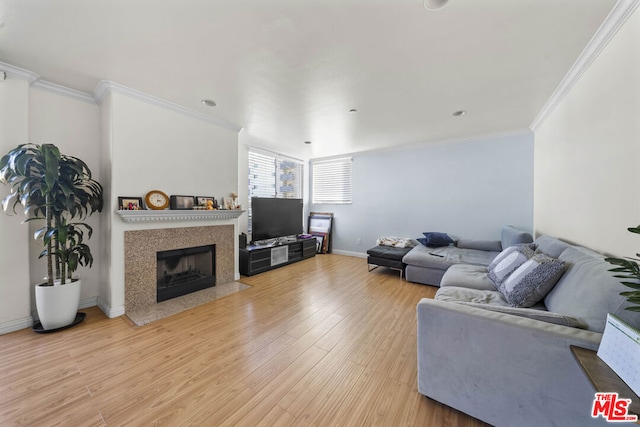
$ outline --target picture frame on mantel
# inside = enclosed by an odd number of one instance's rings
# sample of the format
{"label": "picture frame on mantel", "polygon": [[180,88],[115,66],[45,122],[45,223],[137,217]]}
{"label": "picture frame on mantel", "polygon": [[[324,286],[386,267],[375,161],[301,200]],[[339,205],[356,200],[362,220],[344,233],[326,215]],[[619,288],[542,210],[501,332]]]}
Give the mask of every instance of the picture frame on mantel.
{"label": "picture frame on mantel", "polygon": [[119,210],[143,210],[144,208],[142,197],[138,197],[120,196],[118,198],[118,202]]}
{"label": "picture frame on mantel", "polygon": [[214,197],[212,196],[196,196],[196,205],[198,206],[205,205],[207,201],[215,202]]}
{"label": "picture frame on mantel", "polygon": [[170,195],[170,210],[190,210],[194,208],[195,204],[195,196],[177,195]]}

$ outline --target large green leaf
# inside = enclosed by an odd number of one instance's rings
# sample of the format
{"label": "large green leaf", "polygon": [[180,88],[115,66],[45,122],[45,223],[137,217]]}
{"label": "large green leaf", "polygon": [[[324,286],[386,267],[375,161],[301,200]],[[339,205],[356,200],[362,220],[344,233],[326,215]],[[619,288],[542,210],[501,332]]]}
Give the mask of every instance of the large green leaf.
{"label": "large green leaf", "polygon": [[60,157],[60,153],[57,147],[53,145],[49,144],[43,144],[42,147],[44,171],[44,180],[47,187],[47,191],[52,190],[58,181],[59,174],[58,170]]}

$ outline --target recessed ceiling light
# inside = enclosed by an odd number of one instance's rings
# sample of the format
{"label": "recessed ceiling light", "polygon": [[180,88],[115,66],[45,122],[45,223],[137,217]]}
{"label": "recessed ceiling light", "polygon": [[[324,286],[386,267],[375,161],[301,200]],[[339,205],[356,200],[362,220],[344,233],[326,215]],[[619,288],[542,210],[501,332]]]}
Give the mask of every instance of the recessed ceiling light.
{"label": "recessed ceiling light", "polygon": [[448,1],[449,0],[424,0],[424,5],[425,9],[430,10],[437,10],[442,8],[447,5]]}
{"label": "recessed ceiling light", "polygon": [[459,110],[454,112],[451,114],[455,117],[459,117],[462,116],[466,114],[466,111],[464,110]]}
{"label": "recessed ceiling light", "polygon": [[201,102],[205,105],[210,107],[214,107],[217,106],[216,102],[210,99],[203,99]]}
{"label": "recessed ceiling light", "polygon": [[305,144],[310,144],[313,142],[309,141],[304,141]]}

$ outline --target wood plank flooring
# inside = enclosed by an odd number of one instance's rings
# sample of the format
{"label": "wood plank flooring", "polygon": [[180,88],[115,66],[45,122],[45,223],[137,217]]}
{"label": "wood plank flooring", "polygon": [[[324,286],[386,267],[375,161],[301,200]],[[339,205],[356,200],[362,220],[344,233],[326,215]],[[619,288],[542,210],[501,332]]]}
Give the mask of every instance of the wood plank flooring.
{"label": "wood plank flooring", "polygon": [[27,329],[0,336],[0,425],[59,426],[142,426],[153,425],[180,426],[470,426],[486,425],[417,393],[415,307],[420,298],[434,296],[435,288],[402,281],[395,272],[381,268],[368,273],[365,259],[330,254],[323,255],[262,274],[240,279],[252,288],[139,328],[123,317],[109,320],[97,307],[84,310],[89,315],[83,324],[62,332],[38,335]]}

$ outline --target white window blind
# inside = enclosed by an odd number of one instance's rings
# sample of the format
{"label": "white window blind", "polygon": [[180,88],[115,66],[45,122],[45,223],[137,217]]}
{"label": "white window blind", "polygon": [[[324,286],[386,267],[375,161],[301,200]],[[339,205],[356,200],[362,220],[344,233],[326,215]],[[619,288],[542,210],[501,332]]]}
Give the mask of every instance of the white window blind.
{"label": "white window blind", "polygon": [[341,158],[314,162],[312,164],[312,179],[313,183],[312,200],[313,204],[348,204],[352,203],[352,158]]}
{"label": "white window blind", "polygon": [[249,202],[252,197],[276,197],[275,163],[275,159],[273,156],[269,156],[254,152],[249,151],[249,175],[248,179],[249,189]]}
{"label": "white window blind", "polygon": [[257,197],[298,198],[303,198],[302,186],[303,176],[303,163],[297,160],[273,153],[265,152],[254,149],[250,149],[248,155],[248,187],[249,203],[247,212],[248,214],[248,231],[251,232],[251,219],[252,215],[251,204],[251,197]]}

